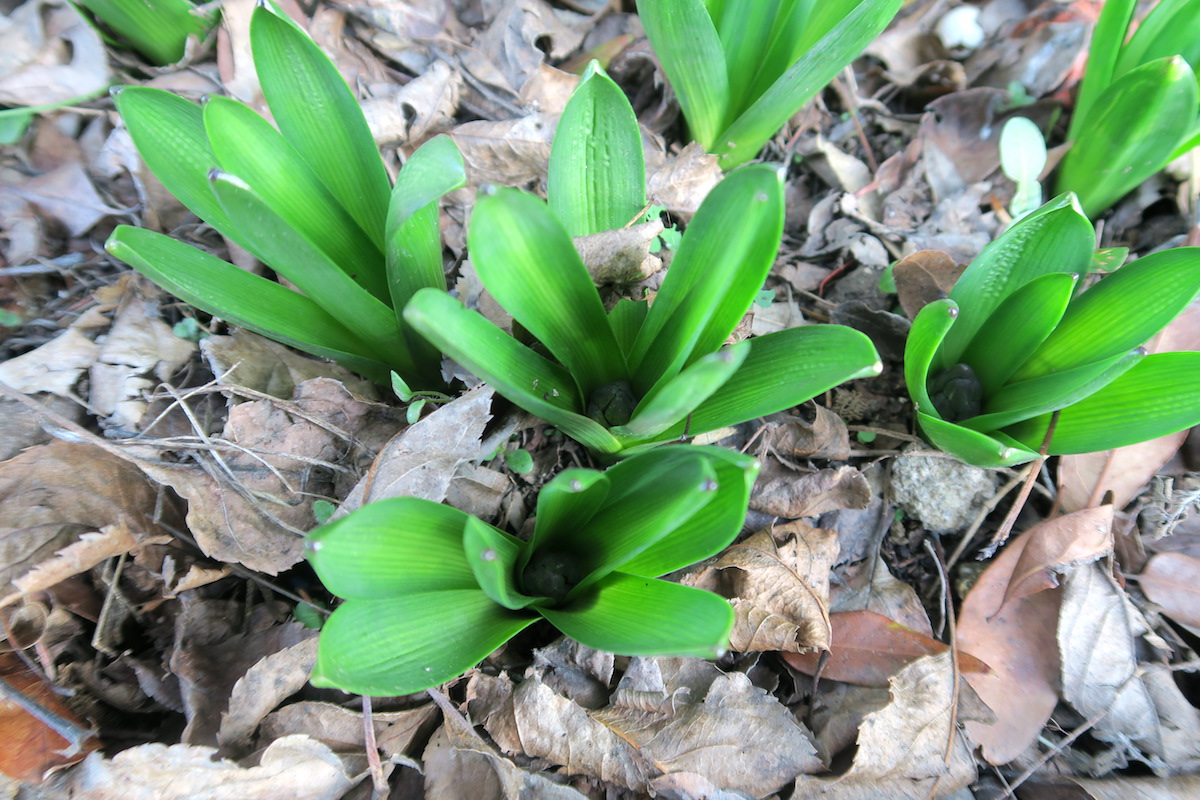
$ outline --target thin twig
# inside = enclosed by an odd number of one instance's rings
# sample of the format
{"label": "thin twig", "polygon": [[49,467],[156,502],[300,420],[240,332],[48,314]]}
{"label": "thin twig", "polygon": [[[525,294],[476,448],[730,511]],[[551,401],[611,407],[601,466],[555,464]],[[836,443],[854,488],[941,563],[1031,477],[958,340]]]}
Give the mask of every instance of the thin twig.
{"label": "thin twig", "polygon": [[[952,681],[950,715],[946,745],[943,755],[945,765],[949,766],[956,736],[958,731],[957,714],[960,697],[960,667],[956,639],[956,623],[946,567],[931,539],[925,538],[924,544],[937,566],[939,578],[943,588],[944,604],[944,614],[951,659]],[[944,774],[938,776],[927,794],[927,800],[933,798]]]}
{"label": "thin twig", "polygon": [[371,697],[363,694],[361,698],[364,729],[364,745],[375,796],[386,797],[388,790],[387,776],[385,775],[381,761],[373,721]]}
{"label": "thin twig", "polygon": [[1039,450],[1039,458],[1034,461],[1020,493],[1014,502],[1009,512],[980,557],[982,561],[991,558],[999,547],[1006,541],[1019,514],[1026,502],[1036,481],[1041,468],[1047,457],[1047,451],[1055,431],[1059,416],[1059,412],[1055,411],[1052,416],[1042,444]]}

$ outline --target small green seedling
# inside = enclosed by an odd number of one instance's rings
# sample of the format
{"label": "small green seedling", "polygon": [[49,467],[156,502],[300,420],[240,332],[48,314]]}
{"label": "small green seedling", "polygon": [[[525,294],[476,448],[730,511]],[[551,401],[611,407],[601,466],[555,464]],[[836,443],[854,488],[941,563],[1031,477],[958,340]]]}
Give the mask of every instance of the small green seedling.
{"label": "small green seedling", "polygon": [[999,157],[1003,173],[1017,185],[1009,210],[1015,222],[1043,205],[1042,187],[1040,181],[1041,174],[1045,167],[1047,156],[1044,137],[1037,125],[1027,118],[1018,116],[1008,119],[1002,128],[999,143]]}
{"label": "small green seedling", "polygon": [[1077,292],[1079,280],[1095,264],[1094,229],[1072,194],[1058,197],[1014,224],[971,263],[945,299],[926,304],[913,321],[905,352],[905,377],[922,433],[935,447],[981,467],[1007,466],[1034,460],[1050,433],[1046,453],[1052,455],[1093,452],[1140,442],[1200,424],[1200,352],[1175,352],[1147,355],[1143,346],[1200,294],[1200,248],[1177,248],[1151,254],[1118,269],[1085,291]]}
{"label": "small green seedling", "polygon": [[716,595],[656,578],[713,555],[729,544],[741,529],[758,464],[752,458],[719,448],[672,446],[631,458],[605,471],[568,469],[541,488],[532,538],[525,542],[454,508],[410,497],[375,502],[309,534],[310,562],[329,591],[345,600],[323,626],[312,683],[367,695],[399,695],[420,691],[457,677],[539,618],[586,646],[619,654],[716,657],[725,649],[734,618],[729,603]]}
{"label": "small green seedling", "polygon": [[901,0],[657,0],[638,0],[637,8],[648,37],[677,96],[693,137],[710,152],[719,156],[722,168],[729,169],[752,159],[789,118],[820,91],[884,29],[902,5]]}
{"label": "small green seedling", "polygon": [[1075,191],[1086,214],[1093,218],[1174,159],[1200,145],[1200,97],[1195,70],[1200,61],[1200,4],[1192,0],[1161,0],[1129,35],[1137,0],[1107,0],[1094,30],[1087,66],[1068,133],[1071,148],[1063,160],[1057,182],[1058,192]]}
{"label": "small green seedling", "polygon": [[184,56],[188,37],[205,38],[216,24],[218,14],[210,5],[202,9],[188,0],[73,0],[77,5],[86,9],[151,62],[157,65],[175,64]]}
{"label": "small green seedling", "polygon": [[527,346],[440,290],[417,292],[403,313],[412,327],[515,404],[536,415],[603,456],[628,455],[633,448],[721,428],[794,406],[846,380],[878,374],[882,365],[865,335],[841,326],[812,324],[722,347],[761,290],[781,240],[784,213],[782,173],[775,165],[750,165],[730,173],[703,202],[685,232],[654,302],[623,299],[607,311],[570,237],[621,226],[645,208],[642,158],[636,123],[627,99],[603,72],[593,69],[580,85],[560,120],[551,155],[550,206],[517,190],[497,189],[479,197],[469,222],[468,247],[476,272],[491,294],[540,345]]}
{"label": "small green seedling", "polygon": [[116,105],[145,162],[173,194],[199,217],[290,281],[297,290],[255,275],[186,244],[148,230],[119,225],[105,246],[111,253],[180,298],[216,316],[302,350],[334,360],[386,386],[392,370],[417,387],[440,387],[440,354],[411,331],[399,315],[407,300],[421,287],[445,288],[437,199],[466,183],[462,156],[449,137],[435,137],[411,155],[393,189],[358,103],[335,67],[303,30],[265,4],[254,9],[249,34],[260,83],[278,130],[242,102],[213,96],[201,107],[175,95],[151,88],[125,87],[116,94]]}

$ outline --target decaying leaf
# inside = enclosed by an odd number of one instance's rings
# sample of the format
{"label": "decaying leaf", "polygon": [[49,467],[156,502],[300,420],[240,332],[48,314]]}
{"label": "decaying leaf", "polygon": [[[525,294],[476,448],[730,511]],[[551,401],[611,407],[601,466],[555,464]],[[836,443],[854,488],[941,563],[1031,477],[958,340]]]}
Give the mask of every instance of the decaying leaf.
{"label": "decaying leaf", "polygon": [[468,173],[474,182],[514,186],[521,186],[545,179],[557,117],[538,112],[514,119],[494,121],[482,120],[467,122],[450,131],[452,138],[461,151]]}
{"label": "decaying leaf", "polygon": [[[1005,603],[1004,598],[1030,536],[1026,533],[1014,539],[992,560],[965,597],[958,617],[957,640],[960,648],[973,654],[989,666],[991,672],[964,675],[967,681],[996,717],[992,722],[967,721],[966,729],[971,740],[981,747],[984,758],[992,764],[1005,764],[1017,758],[1034,742],[1057,702],[1060,683],[1056,628],[1062,591],[1054,589],[1034,593]],[[1022,702],[1013,702],[1013,697],[1020,697]]]}
{"label": "decaying leaf", "polygon": [[753,510],[786,519],[814,516],[838,509],[863,509],[870,501],[870,488],[861,472],[849,465],[834,469],[824,469],[810,474],[798,476],[790,471],[761,479],[756,484],[752,493],[750,506]]}
{"label": "decaying leaf", "polygon": [[524,770],[512,762],[473,742],[458,742],[446,733],[446,726],[441,726],[430,739],[423,756],[426,800],[458,800],[469,797],[491,800],[525,800],[530,797],[539,800],[585,800],[586,796],[571,787],[556,783],[545,775]]}
{"label": "decaying leaf", "polygon": [[633,283],[646,279],[662,268],[661,258],[650,254],[650,246],[663,230],[662,222],[656,219],[625,228],[605,231],[574,238],[574,244],[596,285]]}
{"label": "decaying leaf", "polygon": [[214,748],[186,745],[145,744],[120,752],[110,760],[93,753],[77,769],[72,788],[75,796],[98,800],[271,800],[287,797],[291,800],[339,800],[354,783],[339,758],[325,745],[303,735],[285,737],[272,742],[260,756],[257,765],[244,768],[228,760],[214,761]]}
{"label": "decaying leaf", "polygon": [[663,206],[670,213],[689,220],[704,199],[722,178],[723,174],[715,156],[708,154],[702,146],[692,141],[677,156],[668,156],[653,150],[647,153],[647,195],[653,203]]}
{"label": "decaying leaf", "polygon": [[945,298],[965,268],[965,264],[959,266],[949,254],[935,250],[921,250],[904,257],[893,266],[893,274],[899,301],[909,319],[914,319],[918,311],[928,303]]}
{"label": "decaying leaf", "polygon": [[[273,741],[284,736],[303,734],[323,742],[338,752],[363,752],[365,735],[362,712],[325,702],[303,701],[284,706],[263,719],[260,731],[262,740]],[[375,711],[372,715],[377,745],[384,759],[404,755],[414,743],[426,734],[437,718],[437,708],[430,703],[411,709],[393,712]]]}
{"label": "decaying leaf", "polygon": [[[880,614],[865,610],[840,612],[830,614],[832,633],[828,657],[821,669],[821,678],[867,686],[886,688],[892,676],[907,664],[920,657],[945,652],[948,648],[946,644],[907,628]],[[783,658],[794,668],[808,675],[815,675],[821,657],[815,653],[786,653]],[[959,667],[962,672],[987,672],[987,666],[969,653],[959,653]]]}
{"label": "decaying leaf", "polygon": [[79,99],[102,93],[111,81],[105,48],[98,33],[71,3],[40,0],[32,0],[16,6],[0,29],[0,94],[0,104],[15,106],[31,106]]}
{"label": "decaying leaf", "polygon": [[[852,766],[844,776],[834,779],[804,778],[797,782],[793,800],[810,797],[835,798],[839,800],[870,800],[881,797],[918,800],[928,797],[946,797],[967,786],[975,778],[975,764],[968,745],[954,726],[953,697],[953,672],[949,652],[918,659],[899,672],[891,681],[892,702],[882,710],[867,715],[858,734],[858,747]],[[963,690],[957,715],[959,721],[984,715],[968,689]]]}
{"label": "decaying leaf", "polygon": [[835,531],[815,528],[803,521],[796,521],[770,530],[764,530],[727,549],[714,564],[685,578],[684,582],[728,597],[735,611],[735,624],[729,641],[734,651],[773,651],[798,652],[814,649],[829,649],[830,629],[828,608],[830,571],[839,549]]}
{"label": "decaying leaf", "polygon": [[1200,627],[1200,559],[1183,553],[1166,552],[1154,555],[1138,577],[1138,583],[1149,599],[1162,608],[1164,614],[1184,624]]}
{"label": "decaying leaf", "polygon": [[845,421],[839,415],[816,403],[805,404],[805,410],[812,410],[813,420],[786,413],[772,415],[765,420],[767,427],[763,433],[763,449],[780,455],[790,460],[801,460],[813,458],[833,460],[846,460],[849,456],[849,436]]}
{"label": "decaying leaf", "polygon": [[1097,561],[1113,552],[1112,522],[1113,518],[1113,506],[1105,505],[1049,519],[1037,524],[1026,533],[1027,540],[1006,590],[1004,603],[1058,586],[1058,575],[1081,565]]}
{"label": "decaying leaf", "polygon": [[235,329],[227,336],[208,336],[200,342],[200,348],[214,374],[222,384],[250,389],[281,399],[291,399],[297,386],[307,380],[318,378],[329,378],[339,381],[349,390],[361,398],[375,400],[379,396],[373,384],[356,376],[348,370],[334,363],[305,356],[292,349],[243,329]]}
{"label": "decaying leaf", "polygon": [[44,174],[28,179],[19,185],[8,189],[36,206],[45,214],[53,218],[63,225],[71,236],[82,236],[106,216],[127,213],[132,210],[111,207],[100,197],[90,179],[79,162],[72,161]]}
{"label": "decaying leaf", "polygon": [[224,752],[239,752],[247,745],[259,723],[285,699],[306,686],[316,660],[317,638],[313,637],[268,655],[248,670],[234,685],[229,700],[229,708],[222,716],[217,741]]}
{"label": "decaying leaf", "polygon": [[25,393],[46,392],[69,398],[72,390],[85,370],[92,366],[98,355],[100,347],[74,328],[69,328],[48,342],[33,350],[0,363],[0,381],[17,390]]}

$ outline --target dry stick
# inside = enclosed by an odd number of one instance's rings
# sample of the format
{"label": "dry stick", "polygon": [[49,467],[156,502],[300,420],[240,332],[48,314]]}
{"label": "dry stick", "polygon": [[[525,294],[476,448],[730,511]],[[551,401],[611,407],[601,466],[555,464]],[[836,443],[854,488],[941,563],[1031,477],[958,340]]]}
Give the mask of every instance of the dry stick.
{"label": "dry stick", "polygon": [[[956,622],[946,568],[931,539],[925,538],[924,545],[936,563],[945,601],[944,616],[947,629],[951,659],[952,683],[950,717],[946,746],[943,754],[944,762],[948,768],[957,732],[957,713],[960,697],[959,683],[960,679],[960,669],[956,639]],[[938,775],[927,795],[925,800],[931,800],[945,775]]]}
{"label": "dry stick", "polygon": [[1039,458],[1032,463],[1030,471],[1021,491],[1003,522],[994,535],[990,543],[981,554],[980,559],[985,560],[991,558],[999,547],[1006,541],[1019,514],[1023,508],[1032,490],[1034,484],[1047,457],[1047,451],[1056,428],[1060,412],[1055,411],[1052,416],[1042,444],[1039,450]]}
{"label": "dry stick", "polygon": [[386,796],[388,789],[387,777],[384,773],[381,761],[373,721],[371,697],[363,694],[361,698],[364,729],[364,745],[375,796]]}
{"label": "dry stick", "polygon": [[999,503],[1015,488],[1028,478],[1032,464],[1014,477],[985,502],[968,529],[964,532],[958,544],[946,564],[947,570],[953,568],[975,535],[981,527],[987,516],[991,514]]}

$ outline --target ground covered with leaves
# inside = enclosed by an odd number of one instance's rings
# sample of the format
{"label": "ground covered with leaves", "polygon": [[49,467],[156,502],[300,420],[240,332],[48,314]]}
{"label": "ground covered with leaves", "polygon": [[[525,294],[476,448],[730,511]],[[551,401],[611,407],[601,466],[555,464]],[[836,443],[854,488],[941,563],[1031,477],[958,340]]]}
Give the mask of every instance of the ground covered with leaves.
{"label": "ground covered with leaves", "polygon": [[[1106,453],[1052,459],[1021,494],[1028,470],[979,470],[927,449],[914,434],[900,366],[911,303],[940,294],[1005,224],[1014,186],[999,170],[997,141],[1002,122],[1018,113],[1061,135],[1100,3],[987,0],[956,30],[943,0],[917,0],[904,9],[885,34],[768,145],[761,158],[788,165],[785,240],[765,291],[738,331],[741,337],[831,320],[867,332],[885,361],[882,376],[842,386],[797,409],[709,435],[710,442],[756,454],[763,464],[742,536],[726,552],[675,577],[728,598],[737,613],[729,654],[718,660],[613,657],[531,627],[459,680],[424,694],[368,700],[308,685],[321,620],[333,603],[304,561],[303,534],[328,517],[385,497],[414,496],[450,504],[518,534],[527,528],[539,487],[566,466],[594,466],[585,450],[478,385],[408,425],[404,406],[383,388],[181,305],[104,254],[103,240],[122,221],[169,233],[255,270],[254,260],[197,222],[147,172],[107,97],[41,114],[0,156],[0,671],[0,793],[21,798],[673,798],[1176,797],[1200,795],[1200,689],[1196,649],[1200,620],[1200,441],[1193,431]],[[681,229],[722,175],[715,160],[692,143],[630,3],[589,0],[358,0],[287,10],[331,56],[357,94],[391,168],[432,136],[449,132],[464,155],[471,184],[442,203],[449,284],[469,306],[512,329],[471,268],[464,228],[478,187],[490,183],[542,191],[555,122],[588,59],[598,57],[633,102],[643,128],[650,196]],[[97,94],[112,84],[141,84],[262,104],[246,41],[252,0],[227,0],[219,33],[171,68],[151,68],[103,39],[61,0],[8,0],[0,27],[0,104],[37,105]],[[1196,182],[1171,171],[1151,179],[1102,218],[1102,246],[1126,245],[1136,254],[1199,241]],[[620,267],[626,297],[655,290],[672,240],[642,226],[584,259]],[[1200,350],[1200,308],[1192,306],[1152,345],[1160,350]],[[886,265],[921,249],[949,254],[897,273],[899,296],[878,288]]]}

